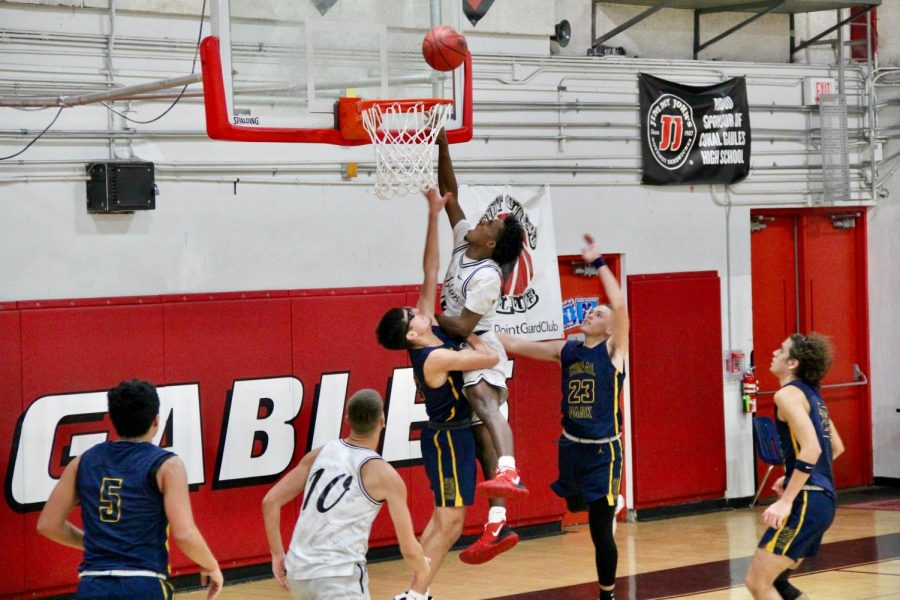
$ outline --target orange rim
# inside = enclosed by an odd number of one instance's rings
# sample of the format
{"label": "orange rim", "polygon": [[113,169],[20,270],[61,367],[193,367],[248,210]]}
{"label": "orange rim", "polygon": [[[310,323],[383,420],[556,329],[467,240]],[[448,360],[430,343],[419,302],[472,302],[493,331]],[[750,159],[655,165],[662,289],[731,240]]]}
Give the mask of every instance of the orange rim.
{"label": "orange rim", "polygon": [[374,106],[379,106],[383,107],[397,105],[401,107],[401,109],[406,110],[415,106],[420,105],[423,112],[437,105],[444,104],[444,105],[453,103],[452,99],[442,98],[410,98],[412,99],[374,100],[361,100],[358,104],[359,111],[362,112]]}

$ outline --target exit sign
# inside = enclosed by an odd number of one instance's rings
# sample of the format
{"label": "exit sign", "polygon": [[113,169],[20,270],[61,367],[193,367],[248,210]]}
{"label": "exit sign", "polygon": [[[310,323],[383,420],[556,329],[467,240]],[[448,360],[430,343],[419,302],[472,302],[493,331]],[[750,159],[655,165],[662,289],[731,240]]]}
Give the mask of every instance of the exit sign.
{"label": "exit sign", "polygon": [[819,104],[821,96],[827,94],[834,94],[838,93],[837,82],[835,79],[826,77],[807,77],[804,81],[804,90],[803,99],[804,105],[814,105]]}

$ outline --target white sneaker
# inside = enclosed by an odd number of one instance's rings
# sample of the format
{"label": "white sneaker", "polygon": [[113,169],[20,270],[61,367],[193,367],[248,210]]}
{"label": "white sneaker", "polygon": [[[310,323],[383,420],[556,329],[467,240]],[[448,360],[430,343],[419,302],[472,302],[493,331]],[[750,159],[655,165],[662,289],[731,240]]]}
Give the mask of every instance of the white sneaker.
{"label": "white sneaker", "polygon": [[614,518],[612,524],[613,535],[615,535],[617,526],[617,517],[620,512],[625,508],[625,501],[623,496],[620,493],[617,498],[614,514]]}
{"label": "white sneaker", "polygon": [[[401,594],[394,596],[393,600],[412,600],[413,598],[424,597],[410,590],[407,590]],[[428,600],[433,600],[433,596],[427,594],[427,593],[423,596]]]}

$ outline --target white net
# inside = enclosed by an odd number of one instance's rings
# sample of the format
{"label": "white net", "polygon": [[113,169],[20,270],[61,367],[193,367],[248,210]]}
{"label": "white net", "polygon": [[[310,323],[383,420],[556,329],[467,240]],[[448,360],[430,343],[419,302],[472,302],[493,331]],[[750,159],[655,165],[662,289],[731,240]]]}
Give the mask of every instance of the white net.
{"label": "white net", "polygon": [[392,102],[376,103],[361,111],[363,124],[375,148],[376,156],[376,174],[375,193],[382,200],[412,192],[423,191],[438,184],[434,168],[434,153],[437,134],[445,125],[452,111],[452,105],[448,103],[433,104],[429,101],[404,100]]}

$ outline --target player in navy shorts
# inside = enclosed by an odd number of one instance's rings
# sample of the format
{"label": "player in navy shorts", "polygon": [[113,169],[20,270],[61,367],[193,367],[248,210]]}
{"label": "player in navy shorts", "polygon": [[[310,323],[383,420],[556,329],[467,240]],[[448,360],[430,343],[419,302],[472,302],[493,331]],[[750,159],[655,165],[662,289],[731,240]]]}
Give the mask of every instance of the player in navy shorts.
{"label": "player in navy shorts", "polygon": [[817,334],[806,336],[795,334],[786,339],[773,353],[770,370],[779,380],[781,387],[775,395],[775,419],[784,458],[785,475],[777,481],[774,487],[780,498],[765,510],[762,517],[769,529],[762,536],[745,580],[746,585],[755,598],[796,600],[804,595],[788,581],[791,570],[796,569],[804,558],[816,556],[824,534],[834,519],[836,498],[832,467],[833,460],[844,451],[844,446],[819,392],[819,384],[831,365],[831,351],[825,339]]}
{"label": "player in navy shorts", "polygon": [[584,341],[555,340],[540,342],[529,341],[501,334],[500,339],[508,353],[560,363],[562,370],[562,392],[561,396],[562,434],[559,440],[559,478],[550,485],[554,492],[566,500],[569,511],[588,511],[592,540],[595,546],[595,560],[600,588],[600,600],[613,600],[618,555],[614,537],[615,514],[623,507],[619,494],[622,465],[622,448],[621,441],[622,421],[620,399],[624,376],[625,357],[628,348],[629,316],[619,285],[591,237],[585,234],[587,246],[581,254],[584,260],[598,269],[598,276],[610,304],[598,306],[587,314],[581,327],[585,337]]}
{"label": "player in navy shorts", "polygon": [[421,538],[422,545],[431,562],[429,581],[414,581],[410,589],[395,600],[416,600],[428,598],[428,589],[445,557],[462,532],[466,508],[474,502],[476,475],[475,441],[471,426],[472,411],[463,393],[463,371],[492,367],[500,358],[474,334],[467,340],[471,347],[461,350],[438,328],[434,313],[436,300],[439,257],[437,222],[447,198],[439,196],[436,190],[430,189],[426,194],[429,204],[429,217],[423,261],[424,280],[416,307],[393,308],[386,312],[375,329],[379,343],[389,349],[408,351],[418,392],[423,399],[429,420],[421,435],[421,448],[426,470],[435,499],[435,510]]}
{"label": "player in navy shorts", "polygon": [[[119,439],[97,444],[69,463],[42,510],[37,526],[39,533],[58,543],[83,550],[84,556],[80,568],[76,599],[115,599],[168,600],[175,595],[168,576],[167,526],[183,552],[201,567],[201,582],[210,581],[208,598],[215,598],[221,590],[223,579],[216,560],[193,521],[185,465],[175,454],[161,449],[151,442],[159,429],[159,399],[155,388],[147,382],[131,379],[108,391],[108,410]],[[67,520],[76,503],[80,504],[84,529],[80,530]]]}

